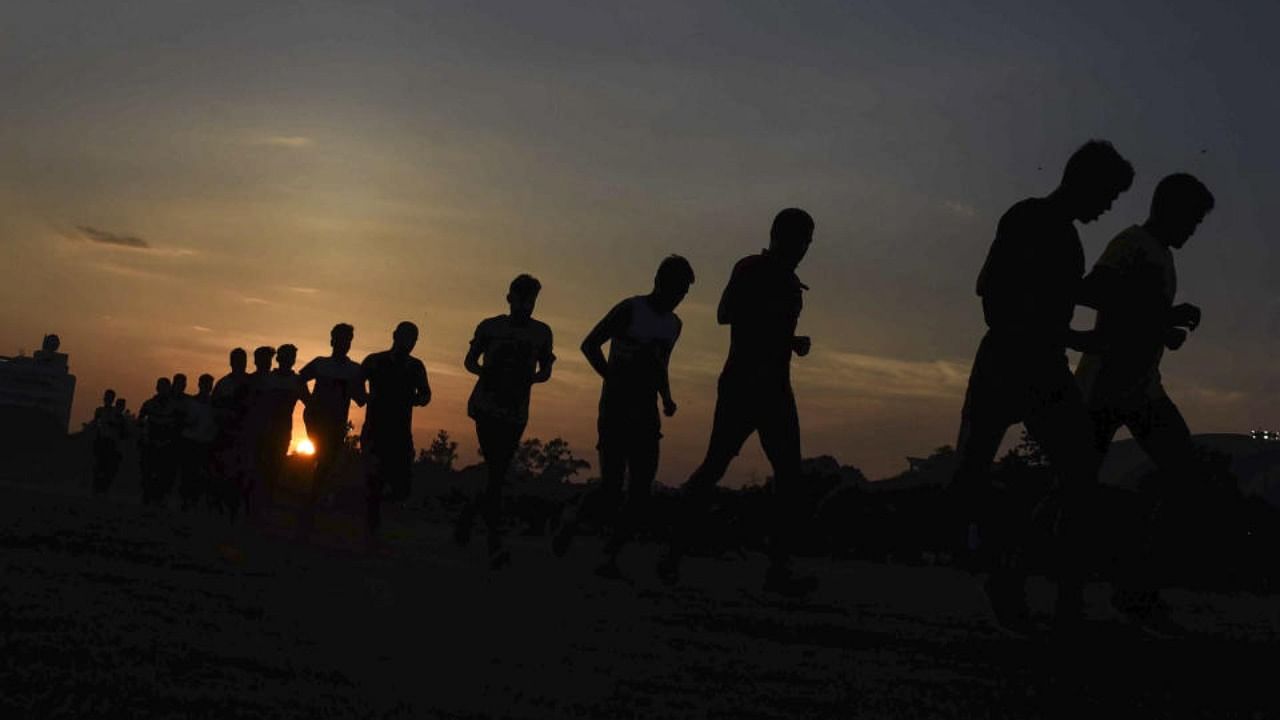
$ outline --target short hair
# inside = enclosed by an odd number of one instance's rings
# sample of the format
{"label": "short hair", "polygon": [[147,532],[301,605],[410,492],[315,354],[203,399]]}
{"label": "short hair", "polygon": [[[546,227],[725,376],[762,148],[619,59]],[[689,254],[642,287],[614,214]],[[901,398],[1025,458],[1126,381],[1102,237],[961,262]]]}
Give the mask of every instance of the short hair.
{"label": "short hair", "polygon": [[347,323],[338,323],[333,326],[330,334],[331,340],[335,339],[340,336],[349,339],[353,339],[354,335],[354,327]]}
{"label": "short hair", "polygon": [[1068,160],[1062,176],[1062,185],[1074,187],[1082,187],[1102,185],[1118,193],[1128,190],[1134,178],[1134,170],[1131,164],[1123,158],[1109,141],[1095,139],[1087,142],[1074,152]]}
{"label": "short hair", "polygon": [[781,210],[775,217],[771,225],[770,236],[771,243],[775,243],[789,239],[799,234],[811,233],[815,226],[813,218],[804,210],[792,207]]}
{"label": "short hair", "polygon": [[393,337],[399,337],[404,333],[412,333],[416,338],[419,334],[419,330],[415,323],[408,321],[401,321],[396,327],[393,333]]}
{"label": "short hair", "polygon": [[540,281],[528,274],[520,274],[511,281],[509,288],[509,294],[517,297],[526,298],[536,296],[540,291],[542,287]]}
{"label": "short hair", "polygon": [[177,373],[173,375],[172,382],[173,384],[177,384],[179,380],[185,384],[188,379],[185,373]]}
{"label": "short hair", "polygon": [[113,401],[117,394],[115,390],[109,388],[104,391],[103,397],[105,402],[109,396]]}
{"label": "short hair", "polygon": [[1215,204],[1214,196],[1200,180],[1188,173],[1174,173],[1163,178],[1157,185],[1152,197],[1150,213],[1151,217],[1164,217],[1171,214],[1193,210],[1202,216],[1214,208]]}
{"label": "short hair", "polygon": [[665,284],[669,282],[676,282],[687,285],[692,285],[696,279],[691,265],[687,259],[677,254],[671,254],[662,260],[655,275],[655,284]]}
{"label": "short hair", "polygon": [[197,384],[199,386],[206,384],[212,385],[215,379],[211,374],[207,373],[203,373],[198,377]]}
{"label": "short hair", "polygon": [[260,346],[255,349],[253,354],[255,361],[264,360],[268,361],[276,354],[276,349],[269,346]]}
{"label": "short hair", "polygon": [[247,360],[247,353],[244,348],[236,347],[230,351],[229,358],[233,363],[238,356]]}
{"label": "short hair", "polygon": [[287,355],[297,358],[297,346],[287,343],[278,347],[275,353],[277,357]]}

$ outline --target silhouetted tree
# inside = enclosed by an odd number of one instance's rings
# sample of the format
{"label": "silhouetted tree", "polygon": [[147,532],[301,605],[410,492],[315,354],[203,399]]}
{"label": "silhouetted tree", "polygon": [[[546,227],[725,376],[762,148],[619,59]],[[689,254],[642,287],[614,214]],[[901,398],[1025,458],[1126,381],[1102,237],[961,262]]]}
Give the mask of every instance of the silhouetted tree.
{"label": "silhouetted tree", "polygon": [[557,437],[544,444],[537,437],[523,441],[512,464],[512,469],[520,480],[536,480],[557,483],[565,482],[580,471],[592,467],[589,462],[575,457],[567,442],[561,438]]}
{"label": "silhouetted tree", "polygon": [[452,471],[454,464],[458,458],[458,443],[450,439],[450,434],[446,430],[440,429],[428,448],[419,451],[417,462],[432,466],[440,471],[447,472]]}

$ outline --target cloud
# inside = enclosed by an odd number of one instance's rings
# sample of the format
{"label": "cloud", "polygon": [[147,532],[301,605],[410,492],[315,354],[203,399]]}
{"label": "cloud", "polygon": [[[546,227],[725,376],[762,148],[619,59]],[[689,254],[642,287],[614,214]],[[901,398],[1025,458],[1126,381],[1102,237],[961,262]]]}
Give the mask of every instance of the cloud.
{"label": "cloud", "polygon": [[946,360],[916,361],[846,352],[828,351],[816,353],[805,361],[792,364],[797,379],[812,387],[822,387],[836,394],[847,393],[869,397],[953,398],[963,394],[967,381],[969,368],[966,363]]}
{"label": "cloud", "polygon": [[123,247],[139,249],[150,249],[151,245],[143,239],[136,236],[119,234],[80,224],[77,228],[83,237],[93,242]]}
{"label": "cloud", "polygon": [[265,299],[249,296],[245,296],[240,299],[247,304],[264,305],[269,305],[272,303]]}
{"label": "cloud", "polygon": [[316,294],[320,292],[318,288],[303,287],[291,286],[287,288],[287,289],[293,292],[301,294]]}
{"label": "cloud", "polygon": [[206,333],[213,332],[212,328],[200,325],[191,325],[192,329],[199,332]]}
{"label": "cloud", "polygon": [[299,149],[308,147],[314,144],[314,139],[303,136],[293,136],[275,135],[262,137],[253,140],[250,144],[260,146],[265,146],[286,148],[293,149]]}
{"label": "cloud", "polygon": [[942,203],[942,208],[947,211],[966,218],[971,218],[977,216],[977,209],[970,205],[956,200],[947,200]]}

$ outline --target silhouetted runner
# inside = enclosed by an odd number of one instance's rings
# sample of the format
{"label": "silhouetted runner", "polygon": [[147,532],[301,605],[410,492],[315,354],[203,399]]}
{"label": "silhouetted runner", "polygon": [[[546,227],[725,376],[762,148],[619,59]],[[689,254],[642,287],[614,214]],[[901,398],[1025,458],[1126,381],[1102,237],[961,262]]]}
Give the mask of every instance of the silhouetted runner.
{"label": "silhouetted runner", "polygon": [[259,346],[253,352],[254,371],[248,378],[245,415],[241,431],[241,439],[245,454],[246,467],[241,488],[241,500],[246,517],[252,519],[257,511],[265,479],[273,468],[264,466],[264,462],[270,465],[269,430],[273,415],[269,392],[275,348],[268,346]]}
{"label": "silhouetted runner", "polygon": [[284,465],[292,438],[292,420],[297,403],[307,404],[310,398],[306,383],[294,370],[297,357],[297,347],[291,344],[283,344],[276,349],[275,357],[277,366],[264,381],[263,390],[268,414],[261,461],[264,479],[272,490],[279,486]]}
{"label": "silhouetted runner", "polygon": [[666,583],[674,583],[694,524],[702,520],[715,488],[748,437],[755,431],[772,467],[774,515],[765,590],[790,595],[805,595],[816,587],[816,578],[795,575],[790,564],[790,546],[799,508],[795,498],[801,458],[798,416],[790,379],[791,355],[805,356],[810,350],[810,338],[795,334],[806,288],[794,271],[811,245],[815,222],[803,209],[787,208],[778,213],[771,226],[769,248],[736,263],[717,310],[717,321],[731,326],[729,353],[719,379],[713,426],[706,457],[683,487],[682,517],[678,518],[670,547],[658,563],[658,574]]}
{"label": "silhouetted runner", "polygon": [[527,423],[532,384],[549,380],[554,362],[552,330],[545,324],[531,317],[541,288],[539,281],[525,273],[511,281],[507,298],[510,314],[491,317],[478,324],[464,362],[467,371],[479,376],[468,401],[468,415],[476,422],[476,430],[487,473],[487,484],[464,508],[455,525],[455,541],[464,545],[469,542],[476,513],[482,514],[486,525],[490,566],[496,569],[510,563],[510,554],[502,543],[501,510],[503,484]]}
{"label": "silhouetted runner", "polygon": [[163,503],[173,483],[175,472],[177,438],[180,425],[171,379],[162,377],[157,380],[155,394],[140,406],[138,417],[141,428],[139,443],[139,459],[141,475],[143,505],[159,505]]}
{"label": "silhouetted runner", "polygon": [[191,509],[210,494],[212,454],[212,448],[218,432],[211,403],[213,376],[203,373],[198,379],[198,391],[196,395],[177,398],[182,406],[182,427],[179,439],[179,461],[181,468],[179,491],[182,510]]}
{"label": "silhouetted runner", "polygon": [[418,341],[418,327],[411,322],[403,321],[394,330],[392,348],[366,357],[360,366],[368,383],[366,414],[361,433],[361,449],[366,465],[367,496],[366,519],[369,541],[376,539],[381,523],[381,501],[396,502],[407,499],[411,491],[411,475],[414,450],[411,427],[413,407],[428,405],[432,396],[425,367],[421,361],[410,354]]}
{"label": "silhouetted runner", "polygon": [[93,468],[92,489],[95,496],[107,493],[118,474],[122,457],[121,444],[126,433],[123,403],[117,401],[115,390],[108,389],[104,392],[102,405],[95,410],[92,422],[93,434]]}
{"label": "silhouetted runner", "polygon": [[1164,177],[1156,187],[1147,220],[1120,233],[1109,244],[1084,282],[1088,296],[1098,311],[1096,330],[1107,340],[1104,352],[1084,354],[1075,372],[1094,423],[1099,454],[1104,457],[1117,430],[1124,425],[1159,469],[1162,482],[1148,500],[1147,519],[1137,534],[1141,544],[1122,566],[1113,598],[1114,606],[1148,632],[1161,635],[1179,633],[1159,599],[1155,551],[1157,523],[1166,525],[1169,504],[1185,509],[1203,472],[1187,424],[1163,387],[1159,367],[1165,349],[1177,350],[1200,323],[1201,309],[1188,303],[1175,304],[1177,278],[1172,249],[1181,249],[1214,206],[1214,197],[1202,183],[1191,175],[1180,173]]}
{"label": "silhouetted runner", "polygon": [[1098,336],[1070,329],[1074,306],[1081,300],[1084,254],[1074,223],[1096,220],[1132,182],[1133,169],[1108,142],[1090,141],[1074,153],[1068,161],[1060,184],[1048,197],[1023,200],[1004,213],[976,284],[988,329],[977,351],[966,394],[957,446],[958,463],[954,481],[989,556],[991,574],[984,585],[998,624],[1013,634],[1027,634],[1032,628],[1024,592],[1025,576],[1020,557],[1027,521],[1002,509],[1005,500],[990,484],[989,469],[1008,426],[1021,421],[1043,450],[1059,478],[1057,536],[1058,618],[1067,624],[1081,613],[1083,570],[1081,563],[1082,511],[1096,481],[1098,458],[1088,414],[1067,362],[1065,349],[1096,350]]}
{"label": "silhouetted runner", "polygon": [[248,486],[247,476],[251,468],[250,452],[246,442],[245,424],[250,400],[250,377],[246,371],[248,353],[242,348],[234,348],[229,355],[230,372],[217,381],[211,394],[211,401],[218,430],[215,445],[214,482],[213,494],[219,504],[233,519],[244,500],[242,489]]}
{"label": "silhouetted runner", "polygon": [[[657,406],[660,398],[665,416],[672,417],[678,408],[671,395],[668,372],[669,361],[683,325],[674,311],[687,294],[694,279],[693,269],[685,258],[672,254],[659,264],[651,293],[628,298],[618,303],[593,328],[580,346],[590,365],[603,379],[597,426],[601,479],[599,485],[582,497],[577,507],[571,507],[553,541],[553,549],[558,556],[566,553],[582,516],[598,515],[611,530],[604,548],[604,560],[595,573],[612,578],[622,577],[616,560],[626,542],[647,520],[652,486],[658,469],[661,422]],[[607,341],[610,347],[607,360],[602,349]],[[624,490],[624,476],[629,472],[629,481]]]}
{"label": "silhouetted runner", "polygon": [[310,400],[304,412],[304,417],[307,433],[315,448],[315,466],[307,501],[300,522],[300,533],[306,535],[313,526],[316,508],[321,499],[334,490],[334,480],[344,452],[350,404],[354,401],[358,406],[364,406],[366,401],[363,372],[359,364],[347,357],[355,334],[353,326],[340,322],[332,328],[330,338],[332,353],[328,356],[316,357],[304,366],[299,375],[303,382],[314,382]]}

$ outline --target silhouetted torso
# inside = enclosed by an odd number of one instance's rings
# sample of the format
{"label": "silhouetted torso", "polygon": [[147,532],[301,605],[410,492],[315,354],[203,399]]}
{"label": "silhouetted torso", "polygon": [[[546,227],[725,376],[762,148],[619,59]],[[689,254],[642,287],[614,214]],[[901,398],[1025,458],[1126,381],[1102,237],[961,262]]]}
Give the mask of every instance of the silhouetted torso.
{"label": "silhouetted torso", "polygon": [[429,387],[425,367],[420,360],[408,355],[398,357],[392,350],[370,354],[360,365],[369,384],[369,393],[365,424],[378,432],[397,431],[406,431],[410,429],[415,396]]}
{"label": "silhouetted torso", "polygon": [[641,406],[652,410],[655,406],[665,361],[679,337],[682,326],[680,319],[674,312],[661,313],[654,309],[647,296],[635,296],[622,301],[610,314],[617,325],[611,329],[607,371],[602,388],[602,407]]}
{"label": "silhouetted torso", "polygon": [[977,283],[977,294],[981,297],[986,323],[1002,347],[1049,357],[1064,356],[1065,343],[1084,272],[1084,252],[1072,220],[1046,199],[1032,198],[1015,204],[1002,218]]}
{"label": "silhouetted torso", "polygon": [[267,421],[270,431],[278,435],[288,436],[291,431],[293,414],[297,402],[305,396],[306,390],[305,384],[300,376],[291,370],[286,371],[276,368],[263,382],[264,401],[266,405]]}
{"label": "silhouetted torso", "polygon": [[1115,292],[1099,310],[1095,327],[1107,340],[1108,348],[1104,354],[1084,354],[1076,371],[1087,397],[1099,391],[1104,395],[1143,393],[1155,397],[1164,396],[1158,365],[1163,355],[1167,318],[1177,291],[1176,270],[1172,250],[1141,226],[1131,226],[1113,239],[1095,264],[1095,268],[1105,268],[1115,273]]}
{"label": "silhouetted torso", "polygon": [[731,342],[723,373],[727,377],[789,383],[793,339],[803,304],[803,285],[793,271],[775,258],[767,251],[741,259],[735,266],[721,302],[728,312],[731,329]]}
{"label": "silhouetted torso", "polygon": [[223,433],[233,435],[239,433],[248,410],[250,395],[250,374],[232,372],[218,380],[213,389],[211,399],[217,421]]}
{"label": "silhouetted torso", "polygon": [[519,424],[527,422],[531,388],[539,360],[548,365],[552,359],[552,331],[546,324],[532,318],[522,322],[514,320],[507,314],[486,319],[477,326],[471,346],[482,348],[484,360],[481,373],[468,400],[468,415],[473,418],[491,418]]}
{"label": "silhouetted torso", "polygon": [[348,420],[350,403],[356,395],[358,386],[365,381],[359,364],[347,357],[336,358],[331,356],[315,357],[304,367],[300,374],[303,379],[314,379],[314,386],[307,410],[308,414],[340,428],[345,427]]}
{"label": "silhouetted torso", "polygon": [[143,437],[146,442],[152,445],[167,445],[176,439],[181,420],[179,412],[173,397],[169,395],[157,395],[145,400],[139,410],[139,418],[143,423]]}

